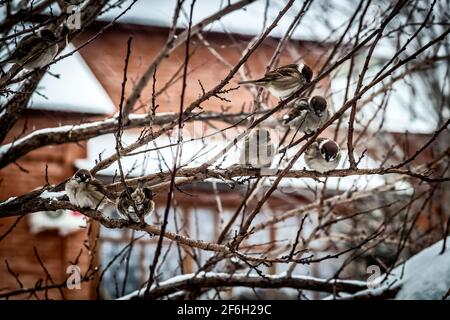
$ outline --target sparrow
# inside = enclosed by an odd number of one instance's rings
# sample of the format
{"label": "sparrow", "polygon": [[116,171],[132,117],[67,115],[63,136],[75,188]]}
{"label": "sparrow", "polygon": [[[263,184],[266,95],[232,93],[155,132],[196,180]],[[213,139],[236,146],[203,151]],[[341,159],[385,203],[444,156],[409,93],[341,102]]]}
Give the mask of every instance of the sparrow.
{"label": "sparrow", "polygon": [[243,145],[241,149],[240,158],[240,164],[248,167],[255,168],[266,168],[270,167],[273,159],[275,155],[275,147],[271,140],[269,130],[261,128],[257,128],[251,133],[245,137]]}
{"label": "sparrow", "polygon": [[80,169],[75,173],[73,177],[68,180],[65,185],[65,190],[71,204],[75,205],[81,208],[100,209],[115,199],[114,195],[106,189],[100,181],[94,178],[88,170]]}
{"label": "sparrow", "polygon": [[0,62],[1,64],[8,63],[17,63],[27,70],[32,70],[43,67],[53,61],[58,52],[59,47],[56,35],[50,29],[42,29],[37,32],[37,34],[32,34],[27,36],[20,40],[16,47],[9,57]]}
{"label": "sparrow", "polygon": [[279,98],[283,99],[288,97],[303,86],[311,81],[313,74],[312,68],[302,63],[300,64],[289,64],[268,72],[261,79],[238,82],[241,84],[250,84],[263,87],[269,90],[271,94]]}
{"label": "sparrow", "polygon": [[145,218],[153,213],[155,205],[153,199],[153,194],[151,190],[146,187],[142,187],[141,182],[137,188],[127,187],[127,189],[122,192],[116,201],[116,207],[119,214],[123,219],[127,219],[137,223],[144,223]]}
{"label": "sparrow", "polygon": [[334,141],[329,139],[322,138],[318,138],[306,149],[304,159],[306,164],[308,168],[322,173],[332,170],[336,169],[340,161],[341,157],[340,149],[338,144]]}
{"label": "sparrow", "polygon": [[312,133],[324,124],[330,117],[330,113],[327,107],[327,101],[323,97],[319,96],[315,96],[310,99],[309,103],[306,99],[297,99],[291,111],[283,116],[283,124],[288,125],[293,129],[308,134]]}

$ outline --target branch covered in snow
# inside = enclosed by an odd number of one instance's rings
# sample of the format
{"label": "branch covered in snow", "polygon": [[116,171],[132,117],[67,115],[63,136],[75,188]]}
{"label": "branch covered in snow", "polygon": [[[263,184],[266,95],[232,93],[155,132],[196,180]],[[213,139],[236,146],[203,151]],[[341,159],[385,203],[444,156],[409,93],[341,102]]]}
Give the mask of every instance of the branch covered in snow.
{"label": "branch covered in snow", "polygon": [[[118,125],[117,117],[104,120],[80,124],[68,125],[52,128],[39,129],[21,138],[0,147],[0,168],[4,167],[32,151],[45,146],[57,145],[67,143],[85,141],[91,138],[101,135],[116,132]],[[217,120],[236,125],[245,125],[250,114],[248,113],[239,113],[217,112],[206,111],[192,115],[185,122],[196,121],[202,121]],[[162,125],[172,122],[178,118],[178,114],[174,113],[158,113],[154,118],[150,115],[142,114],[133,114],[129,115],[129,120],[124,124],[124,129],[129,129],[143,127],[149,124],[151,119],[153,125]]]}
{"label": "branch covered in snow", "polygon": [[[186,289],[199,288],[240,287],[263,288],[289,288],[325,292],[344,292],[353,293],[365,289],[367,285],[366,282],[350,280],[328,280],[305,276],[269,275],[271,274],[256,275],[252,275],[241,273],[229,274],[225,273],[201,272],[200,273],[186,274],[174,277],[153,286],[148,293],[145,299],[157,299]],[[119,300],[141,299],[144,298],[144,290],[137,290],[129,294],[120,298]]]}

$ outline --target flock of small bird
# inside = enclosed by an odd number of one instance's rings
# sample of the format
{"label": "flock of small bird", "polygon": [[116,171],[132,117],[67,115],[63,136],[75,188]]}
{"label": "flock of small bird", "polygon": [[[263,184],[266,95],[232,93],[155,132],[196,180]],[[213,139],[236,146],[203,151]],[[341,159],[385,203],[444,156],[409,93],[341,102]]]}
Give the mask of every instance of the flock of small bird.
{"label": "flock of small bird", "polygon": [[[240,84],[249,84],[263,87],[271,92],[271,94],[279,98],[284,99],[288,97],[310,82],[313,75],[312,69],[305,64],[302,63],[283,66],[269,72],[260,79],[240,82]],[[293,130],[307,134],[313,133],[327,122],[330,117],[330,113],[326,99],[321,96],[313,96],[310,100],[303,98],[298,98],[293,104],[292,108],[288,113],[284,115],[280,121],[282,125],[288,126]],[[269,131],[263,128],[256,128],[245,138],[240,157],[240,164],[252,168],[267,168],[271,166],[274,157],[276,153],[276,148],[271,139]],[[304,160],[308,168],[323,173],[337,168],[341,158],[341,154],[339,146],[336,142],[330,139],[322,138],[317,138],[305,151]]]}
{"label": "flock of small bird", "polygon": [[110,204],[115,204],[118,214],[124,219],[129,220],[135,223],[145,224],[144,219],[151,214],[154,210],[155,205],[153,199],[153,194],[151,190],[144,186],[141,181],[135,188],[128,186],[118,197],[104,186],[102,182],[93,177],[91,173],[85,169],[80,169],[65,183],[65,190],[71,204],[81,208],[85,208],[97,210],[101,210],[106,206]]}
{"label": "flock of small bird", "polygon": [[[109,203],[115,203],[117,211],[122,218],[138,223],[143,223],[145,217],[149,216],[154,210],[153,192],[141,183],[134,187],[128,187],[117,197],[112,193],[98,180],[93,177],[89,171],[82,169],[66,182],[65,189],[70,203],[81,208],[100,209]],[[17,45],[14,51],[0,63],[16,63],[29,70],[43,67],[53,61],[59,49],[57,36],[50,30],[44,29],[23,38]],[[240,82],[240,84],[261,86],[266,89],[273,95],[281,99],[287,98],[311,81],[313,74],[312,69],[301,62],[300,64],[289,64],[268,72],[261,79]],[[315,96],[310,99],[298,98],[292,105],[291,110],[280,119],[281,124],[294,130],[308,134],[312,133],[325,124],[330,117],[330,113],[326,99],[320,96]],[[244,140],[239,161],[242,166],[253,168],[267,168],[271,166],[273,159],[276,154],[276,148],[271,140],[269,130],[262,128],[255,128]],[[334,140],[323,138],[317,138],[305,151],[304,159],[307,167],[313,170],[323,173],[336,168],[340,162],[341,156],[339,145]]]}

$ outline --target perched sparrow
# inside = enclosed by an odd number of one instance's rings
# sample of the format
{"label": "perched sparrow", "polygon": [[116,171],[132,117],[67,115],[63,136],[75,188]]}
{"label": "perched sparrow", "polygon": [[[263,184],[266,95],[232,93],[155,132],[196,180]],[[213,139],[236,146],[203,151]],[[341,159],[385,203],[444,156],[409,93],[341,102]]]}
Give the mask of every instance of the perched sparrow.
{"label": "perched sparrow", "polygon": [[288,114],[284,115],[283,120],[283,125],[289,125],[293,130],[298,130],[307,134],[311,133],[315,131],[325,123],[330,117],[330,113],[327,107],[327,102],[323,97],[319,96],[315,96],[310,99],[309,103],[306,99],[300,99],[296,100],[292,109]]}
{"label": "perched sparrow", "polygon": [[323,138],[319,138],[315,141],[306,149],[304,158],[306,163],[307,167],[311,169],[322,173],[328,171],[336,169],[340,161],[341,157],[340,149],[338,144],[332,140]]}
{"label": "perched sparrow", "polygon": [[238,84],[251,84],[263,87],[267,89],[275,96],[281,98],[286,98],[288,97],[303,86],[311,81],[313,74],[312,69],[306,65],[302,64],[290,64],[278,68],[265,74],[263,78],[257,80],[243,81]]}
{"label": "perched sparrow", "polygon": [[65,190],[71,204],[75,205],[81,208],[99,209],[114,199],[114,197],[112,193],[108,191],[100,181],[92,177],[89,171],[84,169],[80,169],[75,173],[73,177],[66,182],[65,186]]}
{"label": "perched sparrow", "polygon": [[240,164],[246,166],[254,168],[269,168],[275,155],[275,147],[271,140],[269,131],[261,128],[255,130],[247,136],[246,136],[241,150],[240,159]]}
{"label": "perched sparrow", "polygon": [[140,185],[135,189],[129,187],[120,194],[116,201],[116,207],[119,214],[122,218],[127,219],[133,221],[137,223],[144,222],[145,217],[151,215],[154,210],[153,192],[148,188]]}
{"label": "perched sparrow", "polygon": [[18,43],[15,49],[10,56],[1,62],[0,63],[17,63],[27,70],[31,70],[43,67],[53,61],[58,52],[59,47],[58,44],[58,39],[52,31],[47,29],[42,29],[36,34],[32,34],[25,37]]}

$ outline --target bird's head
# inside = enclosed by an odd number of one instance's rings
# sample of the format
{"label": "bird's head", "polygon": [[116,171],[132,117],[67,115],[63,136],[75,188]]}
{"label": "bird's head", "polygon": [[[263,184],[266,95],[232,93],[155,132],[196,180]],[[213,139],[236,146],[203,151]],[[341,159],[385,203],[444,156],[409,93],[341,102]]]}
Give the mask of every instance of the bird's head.
{"label": "bird's head", "polygon": [[332,161],[336,159],[340,151],[340,149],[337,143],[332,140],[326,139],[319,145],[319,149],[321,154],[324,159],[328,162]]}
{"label": "bird's head", "polygon": [[154,195],[152,191],[153,190],[148,189],[150,188],[144,187],[143,190],[144,193],[146,198],[149,199],[153,199]]}
{"label": "bird's head", "polygon": [[309,83],[311,80],[313,76],[313,72],[311,68],[305,64],[301,63],[302,64],[298,64],[298,69],[302,75],[306,82],[307,83]]}
{"label": "bird's head", "polygon": [[310,102],[310,106],[313,112],[319,117],[321,117],[327,108],[327,102],[324,97],[319,96],[315,96],[311,98]]}
{"label": "bird's head", "polygon": [[39,34],[41,38],[50,43],[54,43],[58,41],[58,39],[55,34],[55,33],[48,29],[43,29],[39,31]]}
{"label": "bird's head", "polygon": [[77,182],[87,182],[91,180],[92,179],[92,175],[91,174],[88,170],[82,169],[80,169],[75,173],[74,178]]}
{"label": "bird's head", "polygon": [[129,195],[131,196],[134,192],[135,191],[131,186],[127,186],[127,187],[123,192],[124,194],[128,196]]}

